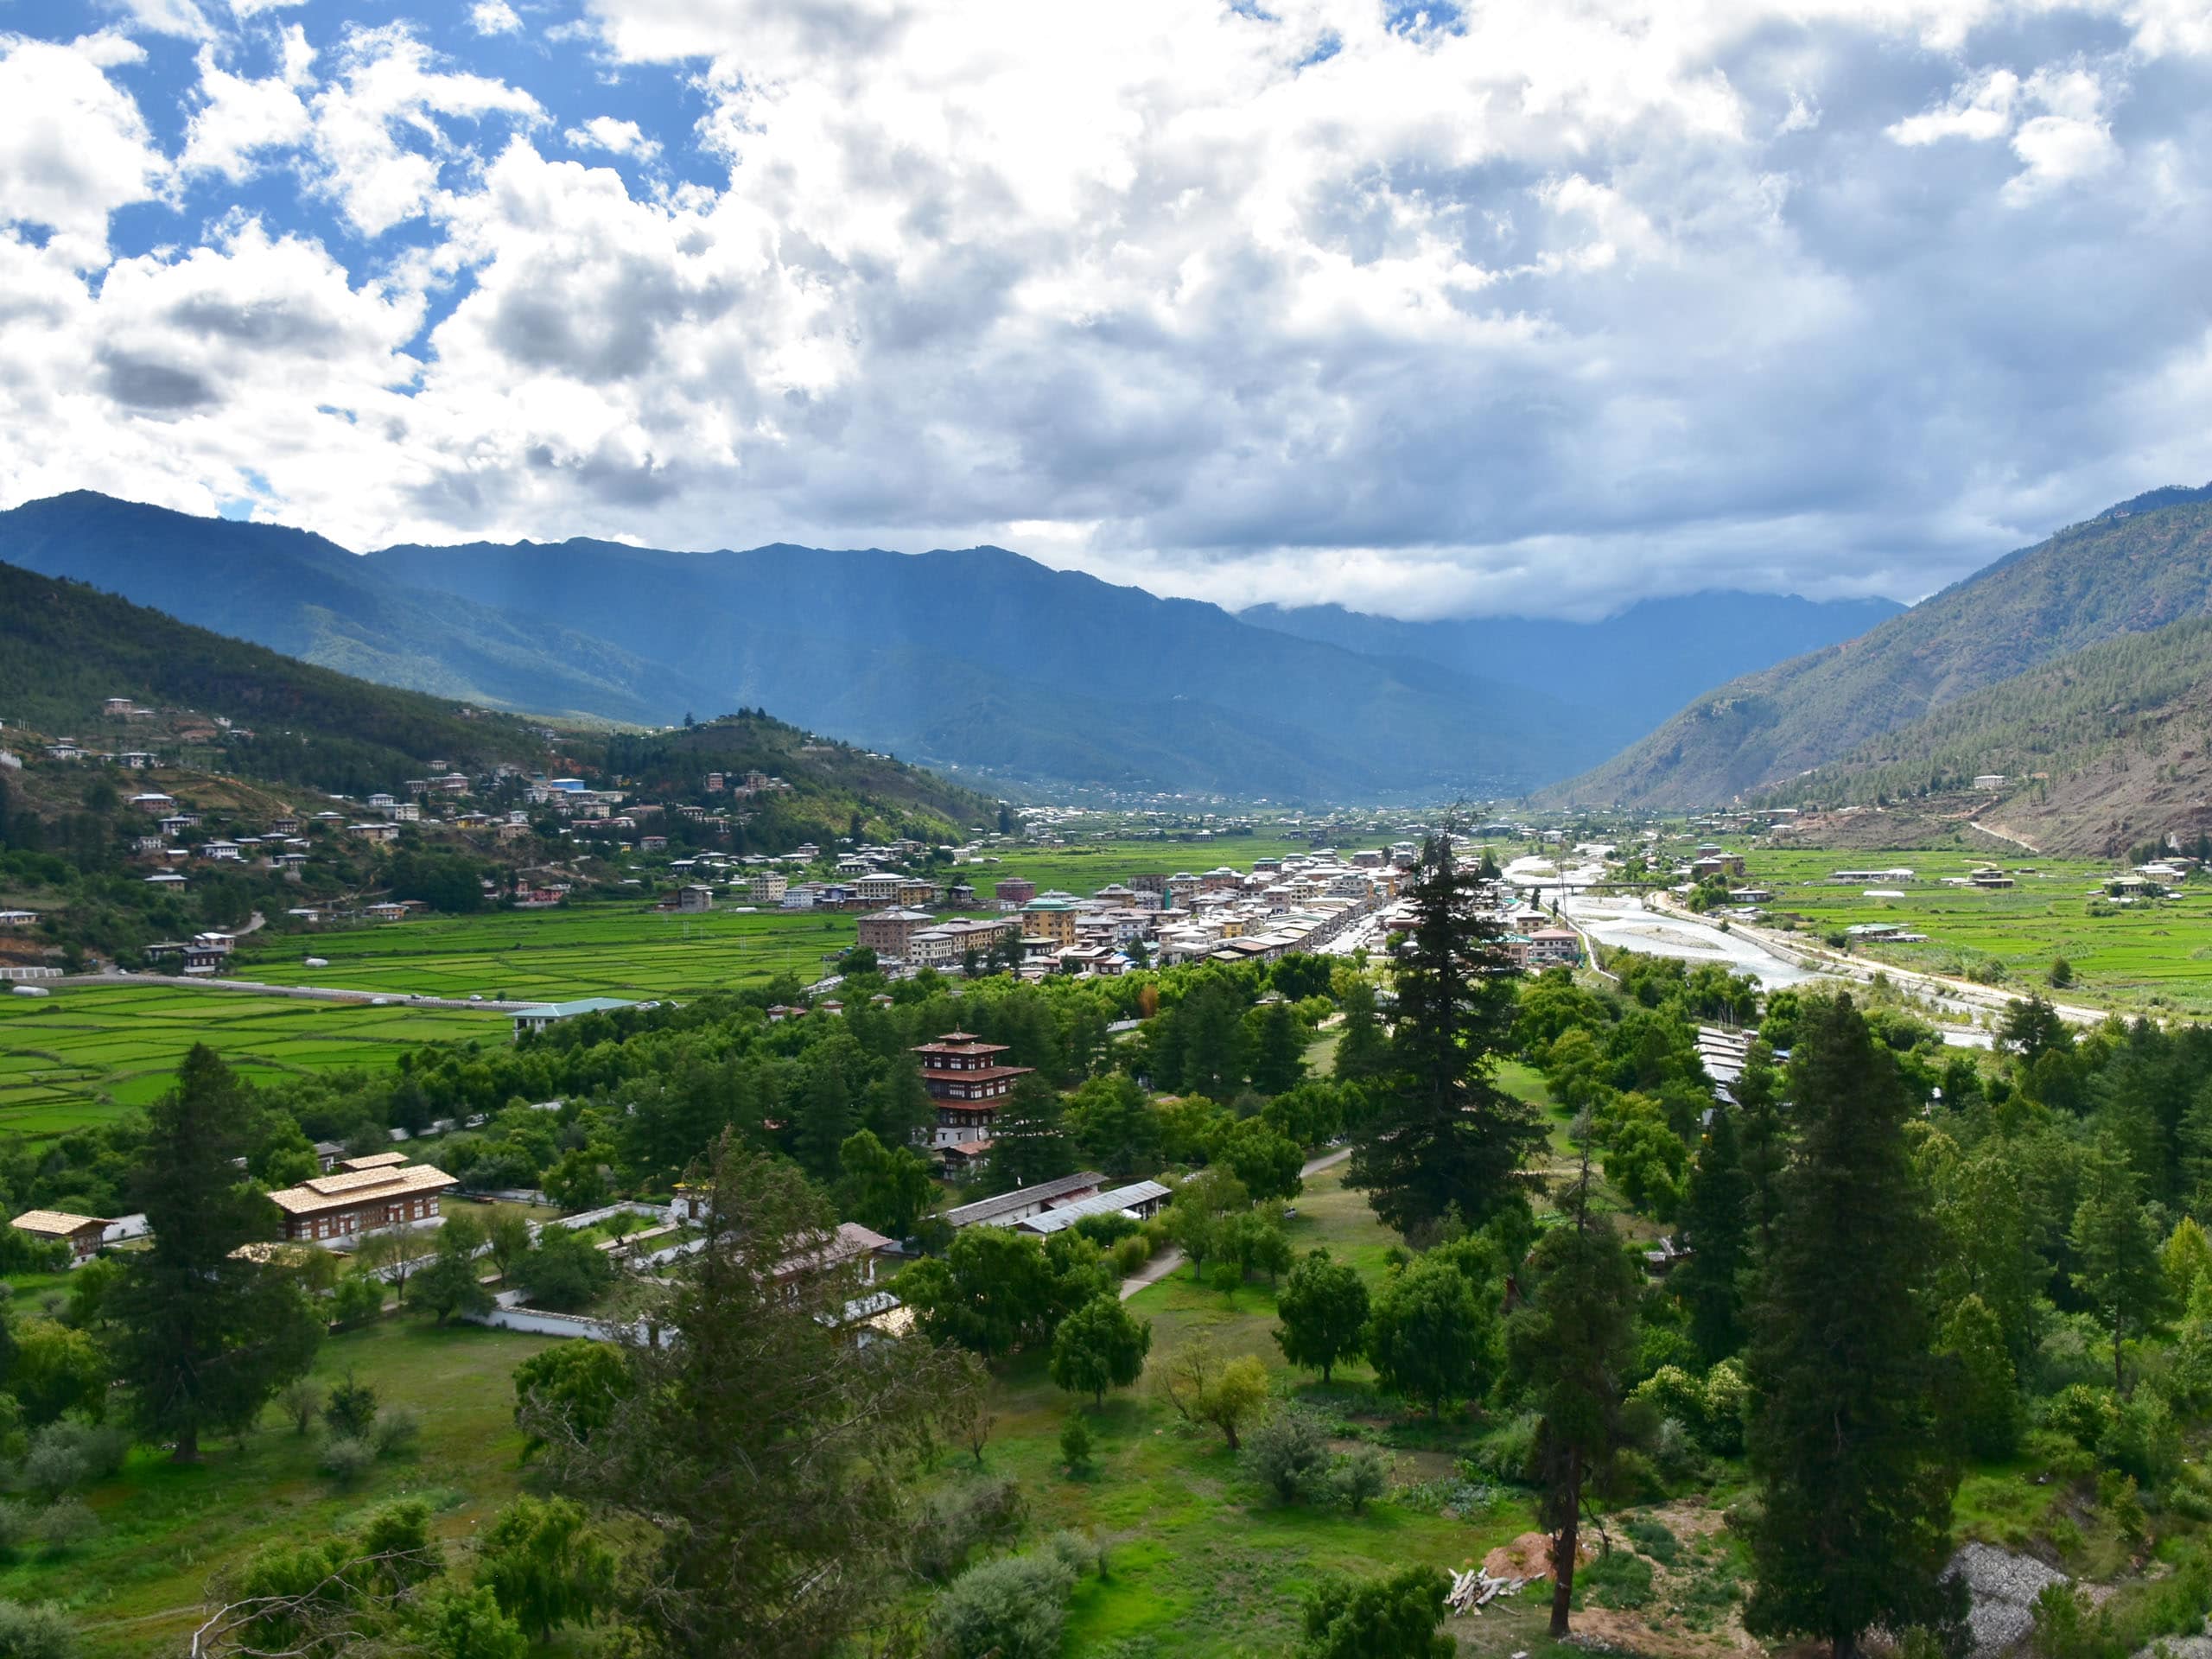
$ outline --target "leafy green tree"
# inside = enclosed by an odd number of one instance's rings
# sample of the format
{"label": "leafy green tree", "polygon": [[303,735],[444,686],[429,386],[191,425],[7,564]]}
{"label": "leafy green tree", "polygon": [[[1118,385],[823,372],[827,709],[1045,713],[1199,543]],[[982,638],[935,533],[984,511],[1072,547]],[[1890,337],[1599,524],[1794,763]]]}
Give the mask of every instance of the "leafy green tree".
{"label": "leafy green tree", "polygon": [[844,1177],[838,1188],[847,1216],[898,1241],[911,1236],[919,1218],[932,1207],[937,1195],[929,1161],[907,1146],[887,1147],[871,1131],[863,1128],[847,1140],[838,1154]]}
{"label": "leafy green tree", "polygon": [[1421,1258],[1388,1281],[1375,1295],[1366,1335],[1366,1351],[1382,1387],[1388,1392],[1427,1403],[1433,1414],[1440,1414],[1446,1403],[1485,1395],[1499,1371],[1501,1334],[1496,1306],[1478,1299],[1467,1277],[1450,1262]]}
{"label": "leafy green tree", "polygon": [[1743,1281],[1748,1270],[1751,1243],[1751,1186],[1740,1160],[1734,1114],[1726,1106],[1715,1109],[1690,1177],[1680,1219],[1680,1234],[1694,1253],[1670,1274],[1671,1287],[1689,1309],[1691,1337],[1709,1364],[1739,1351],[1744,1340]]}
{"label": "leafy green tree", "polygon": [[926,1259],[910,1267],[898,1280],[899,1293],[931,1339],[956,1344],[987,1357],[996,1357],[1022,1343],[1048,1340],[1062,1319],[1096,1295],[1116,1289],[1112,1273],[1092,1243],[1071,1234],[1058,1234],[1048,1243],[1005,1227],[978,1225],[961,1230],[943,1256]]}
{"label": "leafy green tree", "polygon": [[1751,1540],[1758,1584],[1746,1605],[1746,1627],[1764,1637],[1805,1636],[1829,1642],[1838,1659],[1852,1659],[1869,1627],[1898,1630],[1933,1621],[1945,1607],[1941,1576],[1949,1552],[1950,1501],[1955,1478],[1943,1451],[1926,1294],[1935,1229],[1904,1137],[1913,1103],[1849,996],[1805,999],[1788,1077],[1798,1147],[1784,1174],[1745,1370],[1763,1403],[1751,1425],[1749,1452],[1764,1503]]}
{"label": "leafy green tree", "polygon": [[624,1624],[645,1655],[727,1659],[824,1659],[843,1644],[901,1580],[893,1566],[907,1550],[906,1496],[948,1427],[958,1422],[978,1391],[975,1362],[927,1341],[878,1344],[857,1363],[842,1311],[863,1289],[856,1265],[781,1277],[778,1268],[835,1228],[836,1214],[791,1166],[748,1153],[727,1135],[715,1152],[711,1206],[721,1224],[658,1312],[658,1325],[683,1333],[679,1342],[625,1346],[628,1402],[583,1441],[550,1423],[544,1459],[552,1485],[601,1513],[611,1535],[637,1539],[643,1555],[620,1610]]}
{"label": "leafy green tree", "polygon": [[1063,1319],[1054,1336],[1048,1369],[1053,1382],[1071,1393],[1093,1392],[1095,1402],[1102,1406],[1106,1389],[1128,1387],[1140,1377],[1151,1343],[1151,1322],[1133,1316],[1116,1294],[1096,1297]]}
{"label": "leafy green tree", "polygon": [[1530,1108],[1497,1086],[1491,1073],[1497,1058],[1511,1048],[1513,978],[1499,928],[1479,907],[1476,880],[1454,864],[1446,839],[1430,840],[1410,896],[1416,919],[1396,976],[1397,1017],[1389,1080],[1355,1135],[1348,1184],[1365,1192],[1383,1222],[1408,1236],[1436,1224],[1452,1210],[1476,1226],[1503,1209],[1526,1206],[1519,1172],[1543,1133]]}
{"label": "leafy green tree", "polygon": [[111,1349],[137,1425],[147,1438],[173,1440],[175,1461],[195,1462],[202,1431],[249,1425],[283,1383],[306,1372],[324,1331],[321,1319],[296,1287],[281,1273],[235,1254],[239,1246],[272,1236],[276,1211],[245,1179],[232,1160],[243,1157],[252,1116],[243,1087],[211,1049],[194,1044],[181,1065],[177,1087],[149,1109],[144,1153],[131,1183],[131,1198],[149,1220],[153,1242],[130,1255],[124,1276],[108,1295]]}
{"label": "leafy green tree", "polygon": [[1141,1087],[1126,1071],[1089,1079],[1071,1096],[1063,1112],[1063,1125],[1084,1163],[1119,1180],[1147,1177],[1160,1167],[1160,1131],[1156,1116]]}
{"label": "leafy green tree", "polygon": [[1166,1230],[1192,1262],[1194,1277],[1203,1271],[1204,1262],[1217,1254],[1225,1243],[1224,1224],[1229,1217],[1248,1211],[1251,1196],[1230,1170],[1217,1166],[1202,1170],[1180,1184],[1166,1213]]}
{"label": "leafy green tree", "polygon": [[504,1282],[509,1277],[515,1265],[529,1253],[532,1241],[529,1220],[521,1210],[503,1206],[495,1209],[485,1226],[487,1257]]}
{"label": "leafy green tree", "polygon": [[1554,1584],[1549,1629],[1555,1641],[1567,1636],[1585,1489],[1608,1474],[1622,1440],[1621,1415],[1624,1376],[1637,1358],[1637,1312],[1643,1281],[1605,1217],[1590,1211],[1590,1172],[1586,1160],[1568,1199],[1570,1224],[1542,1234],[1518,1281],[1526,1301],[1507,1322],[1508,1364],[1541,1415],[1536,1457],[1542,1480],[1538,1519],[1553,1534]]}
{"label": "leafy green tree", "polygon": [[2044,1251],[2045,1208],[2024,1166],[2025,1158],[2019,1143],[1995,1136],[1970,1153],[1942,1163],[1932,1175],[1936,1217],[1942,1236],[1935,1287],[1939,1306],[1954,1306],[1969,1296],[1979,1299],[1999,1320],[2008,1351],[2019,1359],[2029,1352],[2050,1264]]}
{"label": "leafy green tree", "polygon": [[1262,1119],[1255,1117],[1240,1121],[1227,1128],[1216,1140],[1213,1158],[1230,1171],[1254,1200],[1295,1198],[1302,1192],[1302,1154],[1297,1144],[1274,1131]]}
{"label": "leafy green tree", "polygon": [[490,1587],[466,1589],[443,1585],[424,1600],[412,1622],[411,1636],[435,1659],[526,1659],[531,1643],[520,1626],[502,1611]]}
{"label": "leafy green tree", "polygon": [[524,1456],[526,1460],[556,1433],[567,1443],[583,1446],[611,1421],[615,1411],[630,1393],[631,1376],[618,1350],[611,1345],[583,1340],[561,1341],[522,1362],[515,1370],[516,1420],[526,1434]]}
{"label": "leafy green tree", "polygon": [[456,1216],[442,1229],[437,1250],[429,1265],[411,1274],[404,1297],[409,1306],[429,1310],[440,1325],[454,1316],[486,1313],[495,1303],[492,1292],[480,1282],[481,1268],[470,1240],[473,1232],[480,1239],[480,1229],[453,1229],[452,1221],[467,1218]]}
{"label": "leafy green tree", "polygon": [[538,1643],[567,1624],[589,1623],[613,1603],[617,1562],[614,1550],[588,1524],[582,1507],[561,1497],[541,1500],[524,1494],[499,1515],[480,1541],[477,1573],[479,1583],[491,1590],[499,1607]]}
{"label": "leafy green tree", "polygon": [[2000,1322],[1980,1297],[1970,1294],[1951,1308],[1942,1325],[1936,1351],[1949,1362],[1957,1419],[1967,1446],[1976,1457],[1995,1460],[2009,1457],[2016,1451],[2024,1424],[2024,1411]]}
{"label": "leafy green tree", "polygon": [[110,1377],[108,1357],[91,1334],[44,1319],[26,1320],[15,1330],[12,1357],[5,1384],[21,1407],[22,1426],[35,1429],[73,1411],[80,1412],[97,1422],[103,1416]]}
{"label": "leafy green tree", "polygon": [[556,1309],[572,1309],[584,1306],[613,1282],[614,1271],[606,1254],[573,1229],[549,1225],[542,1230],[534,1248],[517,1264],[514,1277],[532,1304]]}
{"label": "leafy green tree", "polygon": [[2076,1293],[2093,1307],[2110,1336],[2115,1390],[2126,1394],[2123,1344],[2130,1335],[2151,1335],[2170,1319],[2175,1298],[2162,1264],[2156,1225],[2140,1195],[2139,1177],[2108,1135],[2093,1147],[2085,1169],[2082,1195],[2074,1215],[2069,1242],[2076,1262],[2071,1278]]}
{"label": "leafy green tree", "polygon": [[1291,1269],[1276,1299],[1280,1324],[1273,1336],[1291,1364],[1320,1370],[1325,1383],[1331,1380],[1334,1365],[1363,1352],[1370,1300],[1364,1281],[1351,1264],[1336,1262],[1325,1248],[1313,1249]]}
{"label": "leafy green tree", "polygon": [[1360,1579],[1333,1575],[1324,1579],[1307,1594],[1303,1609],[1303,1638],[1299,1659],[1450,1659],[1458,1649],[1454,1638],[1442,1630],[1450,1581],[1434,1567],[1410,1564],[1379,1576]]}

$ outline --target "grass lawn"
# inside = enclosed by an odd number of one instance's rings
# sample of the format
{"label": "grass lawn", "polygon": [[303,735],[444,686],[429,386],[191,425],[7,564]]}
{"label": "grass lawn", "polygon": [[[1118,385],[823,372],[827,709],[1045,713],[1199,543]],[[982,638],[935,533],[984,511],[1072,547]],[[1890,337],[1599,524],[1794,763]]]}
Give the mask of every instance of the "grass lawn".
{"label": "grass lawn", "polygon": [[420,1450],[408,1458],[380,1462],[358,1486],[341,1490],[315,1470],[315,1436],[302,1438],[272,1410],[241,1448],[218,1442],[198,1467],[177,1467],[157,1451],[137,1450],[120,1478],[87,1495],[102,1528],[90,1541],[57,1558],[29,1550],[0,1569],[0,1596],[60,1601],[82,1625],[92,1659],[164,1651],[188,1629],[211,1574],[271,1541],[296,1541],[338,1529],[365,1508],[396,1496],[421,1496],[431,1503],[444,1536],[465,1537],[518,1491],[520,1437],[512,1422],[512,1370],[550,1339],[464,1325],[442,1329],[410,1315],[334,1338],[324,1345],[315,1376],[326,1385],[351,1372],[376,1389],[383,1403],[406,1402],[422,1416]]}
{"label": "grass lawn", "polygon": [[[1748,855],[1748,882],[1775,893],[1765,908],[1771,920],[1792,916],[1821,937],[1863,922],[1889,922],[1928,937],[1924,944],[1863,943],[1853,949],[1861,957],[1923,971],[1963,975],[1981,962],[2001,965],[2007,985],[2043,984],[2055,958],[2064,957],[2075,975],[2063,997],[2126,1009],[2212,1015],[2212,883],[2188,883],[2173,899],[2109,907],[2109,914],[2090,914],[2092,895],[2118,868],[2107,861],[2050,859],[2020,853],[1984,856],[1950,851],[1878,852],[1761,849]],[[1985,863],[2001,865],[2017,881],[2012,889],[1977,889],[1943,883]],[[1827,879],[1834,869],[1910,868],[1911,876],[1835,885]]]}
{"label": "grass lawn", "polygon": [[[1071,1528],[1106,1547],[1107,1577],[1084,1580],[1071,1608],[1070,1656],[1279,1655],[1295,1644],[1300,1594],[1323,1571],[1376,1572],[1408,1560],[1462,1567],[1533,1525],[1524,1501],[1506,1494],[1476,1515],[1446,1516],[1431,1503],[1407,1500],[1407,1486],[1452,1476],[1454,1452],[1480,1428],[1474,1421],[1403,1422],[1394,1403],[1376,1397],[1364,1363],[1339,1369],[1333,1387],[1285,1366],[1273,1341],[1274,1293],[1257,1280],[1230,1295],[1197,1285],[1185,1268],[1139,1294],[1130,1306],[1153,1323],[1152,1364],[1146,1381],[1094,1409],[1052,1387],[1039,1355],[1010,1361],[998,1381],[998,1425],[984,1455],[987,1470],[1019,1479],[1029,1500],[1029,1540]],[[1212,1430],[1190,1428],[1147,1385],[1161,1362],[1182,1343],[1203,1333],[1231,1352],[1259,1355],[1269,1366],[1278,1398],[1308,1400],[1327,1416],[1389,1449],[1396,1461],[1394,1493],[1356,1518],[1339,1508],[1278,1504]],[[1300,1251],[1322,1243],[1378,1281],[1393,1236],[1373,1218],[1363,1195],[1343,1188],[1341,1166],[1310,1179],[1289,1228]],[[1061,1427],[1080,1408],[1096,1441],[1095,1471],[1081,1480],[1067,1477],[1057,1447]],[[963,1456],[954,1480],[973,1467]]]}
{"label": "grass lawn", "polygon": [[417,1043],[447,1038],[505,1040],[506,1018],[495,1013],[333,1004],[148,982],[145,986],[102,986],[60,989],[42,999],[0,998],[0,1134],[47,1139],[111,1121],[125,1109],[146,1105],[168,1088],[184,1054],[194,1042],[207,1042],[251,1080],[268,1082],[312,1071],[385,1068]]}

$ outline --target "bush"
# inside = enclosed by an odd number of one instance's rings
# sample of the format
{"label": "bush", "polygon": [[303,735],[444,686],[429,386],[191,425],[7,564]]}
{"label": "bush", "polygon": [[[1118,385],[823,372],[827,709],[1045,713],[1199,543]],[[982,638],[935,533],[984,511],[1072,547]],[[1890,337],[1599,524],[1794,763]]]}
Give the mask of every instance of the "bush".
{"label": "bush", "polygon": [[277,1394],[276,1402],[283,1414],[293,1421],[297,1433],[304,1435],[312,1425],[321,1407],[321,1393],[310,1380],[302,1376],[285,1385]]}
{"label": "bush", "polygon": [[2085,1451],[2094,1452],[2108,1431],[2115,1427],[2120,1414],[2117,1402],[2110,1390],[2075,1382],[2062,1389],[2048,1404],[2044,1415],[2046,1425]]}
{"label": "bush", "polygon": [[2162,1401],[2140,1397],[2119,1405],[2094,1447],[2101,1460],[2145,1486],[2163,1486],[2180,1467],[2181,1448],[2179,1432],[2168,1406]]}
{"label": "bush", "polygon": [[1314,1495],[1328,1472],[1329,1454],[1324,1426],[1310,1413],[1293,1407],[1277,1410],[1249,1432],[1246,1457],[1255,1474],[1286,1503]]}
{"label": "bush", "polygon": [[365,1440],[372,1430],[378,1414],[378,1397],[372,1386],[359,1382],[349,1370],[346,1378],[329,1390],[322,1412],[333,1439]]}
{"label": "bush", "polygon": [[1648,1604],[1653,1589],[1653,1572],[1650,1563],[1630,1551],[1614,1548],[1580,1569],[1575,1575],[1574,1594],[1578,1604],[1586,1594],[1605,1608],[1633,1609]]}
{"label": "bush", "polygon": [[1143,1233],[1139,1232],[1124,1236],[1115,1243],[1112,1248],[1112,1259],[1116,1270],[1125,1278],[1141,1270],[1151,1259],[1152,1251],[1148,1239]]}
{"label": "bush", "polygon": [[318,1459],[318,1469],[342,1484],[352,1484],[365,1475],[375,1461],[375,1450],[368,1441],[359,1437],[333,1434],[322,1445]]}
{"label": "bush", "polygon": [[44,1503],[51,1503],[87,1478],[89,1468],[81,1452],[65,1440],[48,1439],[42,1432],[38,1441],[33,1445],[22,1464],[21,1474],[25,1485]]}
{"label": "bush", "polygon": [[45,1426],[32,1437],[31,1448],[34,1453],[45,1446],[66,1448],[82,1464],[84,1479],[93,1481],[111,1479],[121,1471],[130,1446],[130,1436],[121,1427],[110,1424],[93,1424],[67,1418]]}
{"label": "bush", "polygon": [[1363,1513],[1366,1503],[1388,1491],[1390,1460],[1375,1446],[1359,1446],[1337,1460],[1330,1476],[1332,1496],[1344,1502],[1355,1516]]}
{"label": "bush", "polygon": [[49,1551],[62,1552],[86,1541],[99,1531],[99,1522],[87,1504],[74,1496],[62,1498],[38,1515],[32,1526],[35,1535]]}
{"label": "bush", "polygon": [[379,1280],[356,1273],[341,1280],[334,1289],[330,1300],[330,1323],[338,1327],[350,1327],[378,1318],[384,1311],[387,1287]]}
{"label": "bush", "polygon": [[411,1454],[419,1441],[422,1429],[420,1415],[411,1406],[398,1402],[378,1412],[370,1439],[378,1457],[395,1458]]}
{"label": "bush", "polygon": [[969,1554],[980,1546],[1012,1538],[1019,1529],[1027,1509],[1020,1486],[1012,1478],[990,1476],[931,1494],[925,1503],[910,1548],[910,1564],[921,1577],[940,1583],[951,1580],[966,1564]]}
{"label": "bush", "polygon": [[1059,1447],[1063,1461],[1071,1473],[1079,1474],[1090,1470],[1094,1446],[1089,1431],[1079,1414],[1070,1417],[1059,1437]]}
{"label": "bush", "polygon": [[[15,1499],[0,1499],[0,1554],[15,1552],[34,1538],[37,1513],[31,1505]],[[8,1651],[3,1645],[0,1645],[0,1655]]]}
{"label": "bush", "polygon": [[1467,1460],[1478,1472],[1492,1479],[1516,1484],[1534,1484],[1539,1477],[1537,1464],[1537,1446],[1541,1418],[1535,1413],[1522,1413],[1481,1439]]}
{"label": "bush", "polygon": [[1628,1536],[1638,1551],[1663,1565],[1672,1566],[1680,1554],[1680,1544],[1673,1533],[1660,1521],[1648,1516],[1631,1519],[1624,1528]]}
{"label": "bush", "polygon": [[8,1659],[74,1659],[80,1650],[76,1631],[60,1608],[54,1603],[27,1603],[0,1600],[0,1655]]}
{"label": "bush", "polygon": [[936,1650],[949,1659],[1056,1659],[1061,1649],[1067,1603],[1078,1575],[1057,1552],[1049,1550],[986,1562],[965,1573],[942,1594],[931,1609],[930,1624]]}

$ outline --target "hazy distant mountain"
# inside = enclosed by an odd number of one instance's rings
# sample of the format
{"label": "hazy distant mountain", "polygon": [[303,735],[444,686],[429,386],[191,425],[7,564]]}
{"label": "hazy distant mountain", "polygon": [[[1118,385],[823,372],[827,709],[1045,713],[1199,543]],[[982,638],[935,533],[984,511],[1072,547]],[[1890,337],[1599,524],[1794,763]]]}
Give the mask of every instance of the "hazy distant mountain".
{"label": "hazy distant mountain", "polygon": [[933,764],[1014,779],[1308,798],[1515,791],[1603,754],[1607,743],[1544,693],[1486,683],[1424,661],[1381,659],[1248,626],[1213,606],[1161,599],[988,549],[915,556],[771,547],[741,553],[673,554],[602,543],[391,549],[361,558],[305,531],[194,518],[79,492],[0,513],[0,559],[91,582],[207,626],[371,678],[509,708],[657,723],[758,703],[804,725]]}
{"label": "hazy distant mountain", "polygon": [[583,633],[518,623],[499,612],[417,592],[390,580],[337,543],[296,529],[200,518],[77,491],[0,512],[0,559],[33,571],[86,582],[192,623],[357,677],[452,698],[542,713],[652,723],[677,718],[687,703],[712,704],[715,692]]}
{"label": "hazy distant mountain", "polygon": [[1796,596],[1713,591],[1642,601],[1613,616],[1591,623],[1509,617],[1402,622],[1332,605],[1291,608],[1260,605],[1238,613],[1247,622],[1373,654],[1409,657],[1511,684],[1546,690],[1589,715],[1584,729],[1622,746],[1653,729],[1662,715],[1721,680],[1857,636],[1904,608],[1885,598],[1816,601]]}
{"label": "hazy distant mountain", "polygon": [[2095,643],[2212,612],[2212,486],[2153,491],[2010,556],[1847,643],[1821,650],[1736,679],[1697,698],[1651,734],[1594,771],[1547,792],[1554,798],[1595,804],[1701,804],[1775,787],[1964,696]]}
{"label": "hazy distant mountain", "polygon": [[1559,753],[1595,756],[1606,747],[1554,698],[1411,659],[1383,659],[1248,626],[1211,604],[1161,598],[987,547],[910,556],[878,550],[829,551],[777,545],[739,552],[669,553],[580,539],[563,543],[391,548],[369,556],[371,566],[416,588],[594,633],[746,702],[765,702],[792,716],[924,760],[1021,779],[1304,798],[1353,798],[1404,791],[1511,793],[1557,772]]}

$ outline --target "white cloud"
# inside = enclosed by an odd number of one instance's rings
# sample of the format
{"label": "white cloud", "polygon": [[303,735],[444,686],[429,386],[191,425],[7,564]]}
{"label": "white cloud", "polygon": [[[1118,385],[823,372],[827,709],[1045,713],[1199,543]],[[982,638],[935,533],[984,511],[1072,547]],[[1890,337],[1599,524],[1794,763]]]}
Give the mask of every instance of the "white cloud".
{"label": "white cloud", "polygon": [[111,35],[94,35],[67,45],[0,35],[0,222],[38,227],[49,233],[52,254],[73,266],[89,267],[105,263],[108,217],[116,208],[157,196],[169,172],[134,100],[111,80],[104,70],[135,60],[137,49]]}
{"label": "white cloud", "polygon": [[658,141],[647,137],[637,122],[598,116],[565,131],[563,138],[574,149],[601,149],[617,155],[630,155],[647,162],[658,157],[663,147]]}
{"label": "white cloud", "polygon": [[520,31],[523,21],[506,0],[477,0],[470,13],[471,26],[480,35],[492,35]]}
{"label": "white cloud", "polygon": [[131,25],[154,33],[196,40],[211,39],[216,32],[195,0],[119,0],[119,8],[128,17]]}
{"label": "white cloud", "polygon": [[187,172],[213,170],[236,182],[251,175],[259,153],[298,143],[309,129],[310,118],[306,105],[285,79],[250,79],[227,73],[217,64],[213,48],[202,45],[198,56],[201,105],[191,117],[179,166]]}
{"label": "white cloud", "polygon": [[364,234],[376,235],[427,210],[438,192],[441,168],[473,154],[448,130],[453,120],[477,123],[501,115],[531,124],[544,118],[540,105],[528,92],[495,79],[444,68],[434,54],[405,25],[350,29],[340,45],[335,76],[312,100],[312,144],[320,165],[319,185],[338,199],[348,220]]}
{"label": "white cloud", "polygon": [[[596,533],[693,546],[753,539],[917,546],[995,540],[1106,575],[1227,600],[1336,598],[1403,610],[1592,607],[1710,583],[1919,593],[2003,547],[2181,469],[2200,436],[2205,323],[2194,295],[2212,221],[2212,54],[2183,0],[1494,0],[1446,26],[1395,23],[1377,0],[1281,0],[1243,10],[1151,0],[1088,9],[999,0],[588,0],[585,16],[535,35],[553,72],[505,46],[444,57],[406,26],[276,29],[265,20],[205,46],[173,170],[105,68],[140,48],[111,34],[27,89],[97,143],[35,158],[1,101],[0,202],[41,201],[53,251],[0,239],[0,374],[22,406],[0,402],[0,493],[138,468],[180,503],[229,495],[263,456],[272,509],[350,539]],[[229,181],[283,163],[336,206],[344,227],[327,246],[229,214]],[[114,207],[172,199],[178,251],[123,262],[105,283],[71,273],[60,248],[98,250]],[[577,62],[635,96],[591,116]],[[145,38],[182,66],[193,45]],[[507,26],[494,0],[463,19]]]}

